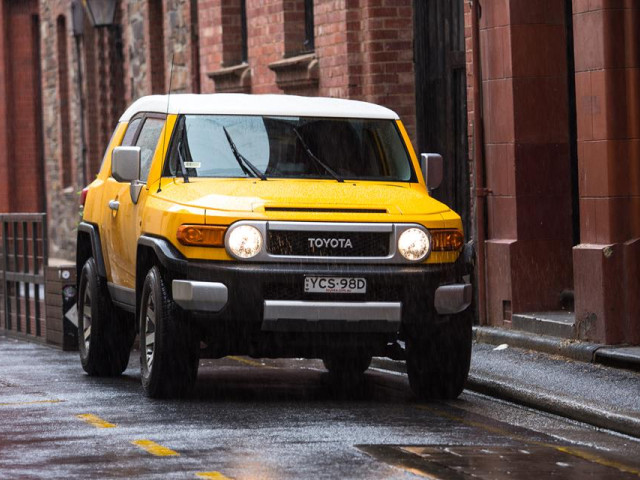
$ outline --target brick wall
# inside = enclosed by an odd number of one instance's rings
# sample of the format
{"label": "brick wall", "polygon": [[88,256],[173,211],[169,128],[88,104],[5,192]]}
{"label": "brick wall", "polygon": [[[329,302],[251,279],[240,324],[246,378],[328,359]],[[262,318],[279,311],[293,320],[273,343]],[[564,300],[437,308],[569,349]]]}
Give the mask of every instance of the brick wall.
{"label": "brick wall", "polygon": [[0,211],[8,212],[13,211],[36,212],[42,209],[44,202],[43,175],[41,163],[41,134],[42,114],[40,102],[40,89],[37,66],[38,58],[38,38],[37,23],[38,5],[36,0],[17,1],[17,0],[4,1],[1,15],[2,35],[0,42],[0,59],[4,66],[0,80],[0,140],[2,147],[0,151]]}
{"label": "brick wall", "polygon": [[[413,136],[415,136],[415,86],[413,63],[413,46],[412,1],[406,0],[315,0],[314,5],[315,63],[305,58],[301,64],[282,68],[285,73],[276,73],[272,65],[304,53],[304,2],[300,0],[247,0],[248,57],[250,84],[248,90],[254,93],[290,93],[360,99],[384,105],[398,112]],[[230,67],[238,59],[234,49],[238,38],[235,20],[224,18],[228,14],[237,19],[237,13],[224,8],[222,0],[199,0],[199,31],[202,92],[216,92],[216,85],[208,74]],[[317,78],[313,81],[311,69],[317,69]],[[286,76],[284,85],[279,75]],[[224,91],[228,91],[227,77]]]}

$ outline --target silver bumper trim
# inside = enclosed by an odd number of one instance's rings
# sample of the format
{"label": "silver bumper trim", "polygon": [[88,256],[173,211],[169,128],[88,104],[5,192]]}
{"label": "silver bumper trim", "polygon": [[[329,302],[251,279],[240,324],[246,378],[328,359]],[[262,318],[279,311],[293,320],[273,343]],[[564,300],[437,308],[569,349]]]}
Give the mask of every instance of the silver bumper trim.
{"label": "silver bumper trim", "polygon": [[359,330],[360,329],[387,332],[397,331],[400,325],[402,305],[400,302],[324,302],[265,300],[262,331],[341,331],[347,329]]}
{"label": "silver bumper trim", "polygon": [[206,282],[179,280],[173,280],[172,285],[172,292],[174,301],[184,309],[201,311],[216,312],[222,310],[227,303],[228,299],[228,292],[227,288],[224,284],[215,282]]}
{"label": "silver bumper trim", "polygon": [[438,314],[454,314],[462,312],[471,304],[472,298],[472,284],[454,284],[442,286],[436,289],[435,293],[434,306]]}

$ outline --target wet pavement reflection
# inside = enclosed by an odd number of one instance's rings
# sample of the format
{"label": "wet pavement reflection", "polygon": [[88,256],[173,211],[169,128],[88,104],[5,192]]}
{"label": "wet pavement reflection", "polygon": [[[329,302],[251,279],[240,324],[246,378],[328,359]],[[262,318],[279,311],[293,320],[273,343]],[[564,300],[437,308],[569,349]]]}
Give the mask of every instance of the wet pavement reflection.
{"label": "wet pavement reflection", "polygon": [[454,402],[417,404],[404,376],[371,368],[360,382],[339,383],[324,371],[321,361],[297,360],[258,360],[241,357],[202,361],[196,390],[185,399],[166,401],[145,399],[139,384],[137,352],[132,353],[130,366],[121,378],[90,378],[82,372],[77,355],[0,337],[0,478],[181,478],[290,479],[343,478],[366,479],[407,478],[493,478],[581,478],[603,479],[640,477],[640,441],[467,392]]}

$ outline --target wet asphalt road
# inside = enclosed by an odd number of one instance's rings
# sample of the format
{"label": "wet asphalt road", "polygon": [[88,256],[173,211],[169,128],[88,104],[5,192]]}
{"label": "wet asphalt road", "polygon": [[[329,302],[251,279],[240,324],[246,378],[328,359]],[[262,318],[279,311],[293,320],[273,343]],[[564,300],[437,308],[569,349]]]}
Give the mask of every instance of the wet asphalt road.
{"label": "wet asphalt road", "polygon": [[0,478],[176,478],[301,479],[474,478],[497,479],[509,478],[614,479],[640,478],[640,441],[468,392],[455,402],[418,404],[412,396],[405,376],[369,369],[361,385],[336,385],[316,361],[288,360],[256,360],[235,357],[202,361],[196,391],[188,398],[178,401],[149,400],[143,396],[139,382],[137,352],[132,352],[130,367],[122,377],[113,379],[90,378],[82,371],[77,355],[0,336]]}

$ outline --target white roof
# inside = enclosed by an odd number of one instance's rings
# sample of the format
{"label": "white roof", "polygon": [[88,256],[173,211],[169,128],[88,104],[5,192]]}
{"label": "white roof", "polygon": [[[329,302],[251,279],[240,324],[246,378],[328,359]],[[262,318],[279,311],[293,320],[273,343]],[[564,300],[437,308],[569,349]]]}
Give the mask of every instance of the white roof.
{"label": "white roof", "polygon": [[395,120],[399,118],[397,114],[391,110],[375,104],[359,101],[321,97],[306,97],[290,95],[283,95],[227,94],[171,94],[169,100],[167,95],[154,95],[142,97],[134,102],[124,113],[120,118],[120,122],[128,122],[135,114],[142,112],[181,114],[257,115],[280,116],[296,116],[384,119]]}

